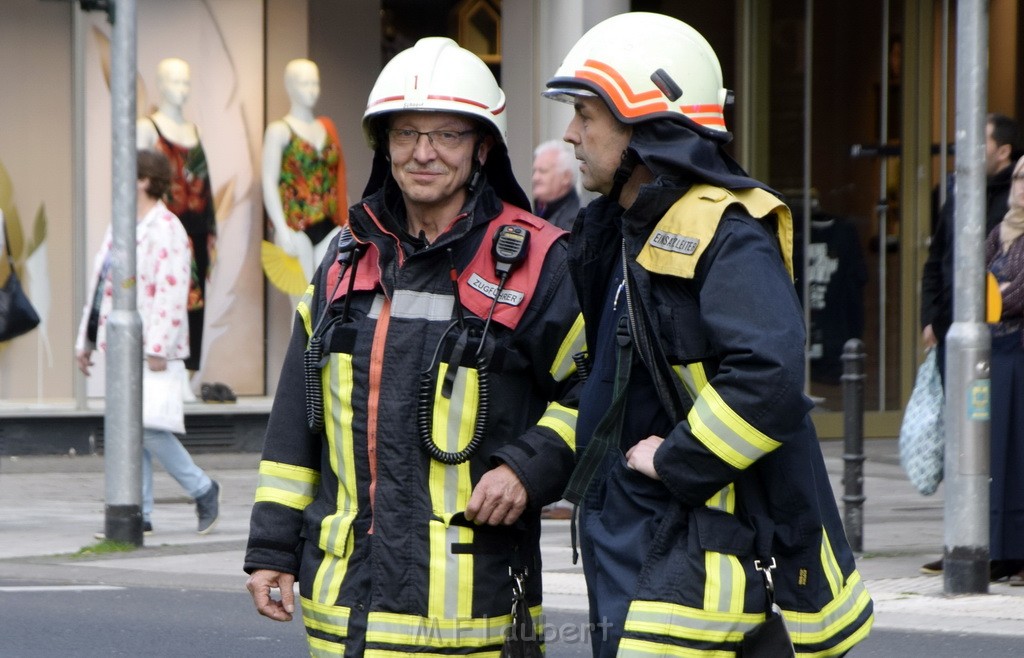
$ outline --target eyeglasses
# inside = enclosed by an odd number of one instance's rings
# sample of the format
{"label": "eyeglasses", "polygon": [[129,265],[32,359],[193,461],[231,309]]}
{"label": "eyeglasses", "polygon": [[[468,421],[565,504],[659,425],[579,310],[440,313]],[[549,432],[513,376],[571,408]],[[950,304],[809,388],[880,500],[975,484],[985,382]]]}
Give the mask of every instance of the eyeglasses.
{"label": "eyeglasses", "polygon": [[441,130],[423,132],[410,129],[396,129],[392,128],[387,131],[391,144],[400,148],[407,148],[416,144],[422,135],[426,135],[432,147],[450,150],[457,148],[462,142],[465,136],[477,132],[476,130],[455,131]]}

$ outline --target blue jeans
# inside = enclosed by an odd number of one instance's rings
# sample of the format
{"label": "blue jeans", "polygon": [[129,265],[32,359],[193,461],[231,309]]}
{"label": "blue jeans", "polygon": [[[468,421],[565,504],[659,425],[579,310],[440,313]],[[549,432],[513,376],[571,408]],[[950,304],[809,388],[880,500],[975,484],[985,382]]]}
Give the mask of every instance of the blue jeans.
{"label": "blue jeans", "polygon": [[206,473],[196,465],[187,451],[176,436],[169,431],[144,428],[143,435],[143,467],[142,474],[143,520],[150,523],[154,503],[153,492],[152,457],[155,455],[165,469],[182,487],[191,497],[195,498],[207,492],[212,485],[212,481]]}

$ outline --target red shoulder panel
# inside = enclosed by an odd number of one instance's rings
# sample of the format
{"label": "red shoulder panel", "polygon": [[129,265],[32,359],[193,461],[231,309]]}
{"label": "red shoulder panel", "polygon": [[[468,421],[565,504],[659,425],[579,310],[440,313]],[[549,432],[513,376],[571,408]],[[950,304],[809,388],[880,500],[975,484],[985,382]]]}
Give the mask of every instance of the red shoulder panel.
{"label": "red shoulder panel", "polygon": [[526,260],[513,270],[507,281],[495,306],[493,320],[513,330],[518,325],[535,292],[546,256],[552,244],[566,232],[540,218],[509,204],[503,204],[502,212],[490,224],[490,235],[482,241],[473,259],[461,274],[458,281],[462,305],[471,312],[481,318],[486,318],[495,297],[500,279],[495,273],[495,262],[492,251],[493,236],[503,225],[514,224],[525,227],[531,234]]}
{"label": "red shoulder panel", "polygon": [[[366,249],[359,259],[356,271],[356,278],[354,283],[353,290],[362,292],[371,291],[378,287],[380,281],[379,252],[376,246],[372,243],[364,243]],[[332,301],[343,298],[348,290],[349,280],[351,276],[351,268],[347,268],[340,283],[334,293]],[[329,286],[333,286],[338,274],[339,265],[336,261],[330,268],[327,279]]]}

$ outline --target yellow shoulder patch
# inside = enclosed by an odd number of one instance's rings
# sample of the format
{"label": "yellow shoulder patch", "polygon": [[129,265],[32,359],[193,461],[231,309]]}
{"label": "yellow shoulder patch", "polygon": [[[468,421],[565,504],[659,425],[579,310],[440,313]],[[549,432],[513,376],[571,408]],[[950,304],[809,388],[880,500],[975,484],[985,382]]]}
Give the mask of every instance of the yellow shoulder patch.
{"label": "yellow shoulder patch", "polygon": [[736,203],[742,204],[752,217],[760,219],[774,212],[778,220],[778,237],[782,246],[784,264],[792,277],[793,271],[792,254],[793,232],[792,216],[787,206],[775,196],[759,188],[730,190],[705,184],[697,184],[690,188],[666,213],[658,223],[637,257],[637,262],[649,272],[693,279],[697,262],[713,237],[722,216],[728,207]]}

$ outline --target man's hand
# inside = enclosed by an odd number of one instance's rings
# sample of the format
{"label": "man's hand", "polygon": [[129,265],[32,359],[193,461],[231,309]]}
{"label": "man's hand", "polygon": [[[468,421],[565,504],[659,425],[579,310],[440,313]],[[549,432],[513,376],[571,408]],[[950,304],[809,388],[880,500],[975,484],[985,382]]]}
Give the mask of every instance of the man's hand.
{"label": "man's hand", "polygon": [[[293,587],[295,579],[294,575],[271,570],[256,570],[248,578],[246,587],[251,594],[255,605],[260,614],[274,620],[283,622],[292,620],[292,613],[294,613],[294,596]],[[280,588],[281,597],[279,601],[272,598],[270,590],[274,587]]]}
{"label": "man's hand", "polygon": [[484,474],[474,489],[465,511],[466,519],[480,524],[495,525],[510,525],[516,522],[526,507],[528,497],[525,489],[512,469],[505,463]]}
{"label": "man's hand", "polygon": [[930,324],[925,326],[922,332],[922,342],[925,348],[928,349],[934,348],[937,344],[937,339],[934,333],[932,325]]}
{"label": "man's hand", "polygon": [[625,454],[628,468],[635,470],[655,480],[660,480],[660,477],[656,471],[654,465],[654,454],[664,441],[664,438],[652,435],[634,445]]}
{"label": "man's hand", "polygon": [[86,348],[81,350],[77,353],[76,358],[79,370],[87,377],[90,375],[90,369],[92,365],[91,356],[93,350]]}

